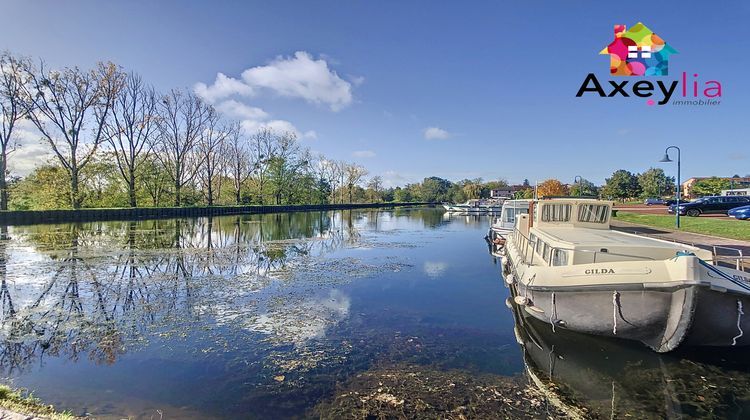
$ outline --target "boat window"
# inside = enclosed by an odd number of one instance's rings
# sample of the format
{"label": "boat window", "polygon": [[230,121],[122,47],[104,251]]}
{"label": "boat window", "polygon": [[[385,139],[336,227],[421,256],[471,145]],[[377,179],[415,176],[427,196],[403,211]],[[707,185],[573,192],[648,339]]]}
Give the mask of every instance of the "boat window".
{"label": "boat window", "polygon": [[506,208],[505,215],[505,222],[513,223],[516,219],[516,215],[521,214],[526,214],[528,213],[528,209],[520,208]]}
{"label": "boat window", "polygon": [[545,242],[544,244],[544,248],[542,254],[541,254],[543,259],[545,262],[549,262],[550,260],[550,245]]}
{"label": "boat window", "polygon": [[564,266],[568,264],[568,252],[565,250],[556,249],[553,254],[552,265],[555,266]]}
{"label": "boat window", "polygon": [[540,240],[537,240],[536,243],[536,250],[537,254],[541,255],[544,253],[542,252],[543,248],[544,242]]}
{"label": "boat window", "polygon": [[570,218],[572,206],[571,204],[544,204],[542,211],[542,222],[566,222],[570,221]]}
{"label": "boat window", "polygon": [[534,247],[537,241],[537,237],[532,233],[530,233],[529,239],[530,245],[531,243],[532,249]]}
{"label": "boat window", "polygon": [[599,223],[605,223],[607,220],[609,212],[609,205],[585,204],[580,204],[578,207],[578,222]]}

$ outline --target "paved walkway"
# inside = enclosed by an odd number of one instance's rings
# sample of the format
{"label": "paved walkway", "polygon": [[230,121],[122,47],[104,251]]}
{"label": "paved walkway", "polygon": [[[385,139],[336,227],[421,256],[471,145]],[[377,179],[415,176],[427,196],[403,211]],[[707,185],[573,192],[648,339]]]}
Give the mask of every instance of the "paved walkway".
{"label": "paved walkway", "polygon": [[[625,222],[612,220],[611,225],[614,230],[651,236],[657,238],[691,244],[703,248],[710,249],[714,246],[720,246],[740,249],[745,256],[750,256],[750,241],[735,240],[706,235],[641,225]],[[725,251],[720,254],[727,254]]]}

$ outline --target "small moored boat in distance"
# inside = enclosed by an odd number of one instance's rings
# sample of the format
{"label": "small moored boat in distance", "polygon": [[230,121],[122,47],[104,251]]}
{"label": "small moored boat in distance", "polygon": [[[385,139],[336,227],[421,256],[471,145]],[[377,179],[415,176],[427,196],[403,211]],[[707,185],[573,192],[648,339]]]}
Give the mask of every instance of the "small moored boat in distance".
{"label": "small moored boat in distance", "polygon": [[495,199],[470,199],[462,204],[443,204],[443,207],[450,212],[473,213],[493,213],[500,212],[503,204],[503,200]]}
{"label": "small moored boat in distance", "polygon": [[503,257],[505,281],[513,290],[516,302],[529,314],[551,325],[552,330],[562,328],[585,333],[640,341],[658,352],[668,352],[682,345],[709,346],[738,346],[750,344],[750,313],[746,317],[744,310],[750,310],[750,273],[746,272],[747,264],[739,250],[732,256],[720,256],[717,247],[712,251],[697,247],[609,229],[613,202],[592,199],[566,198],[531,202],[529,214],[517,215],[514,231],[508,236]]}
{"label": "small moored boat in distance", "polygon": [[485,239],[489,242],[492,247],[491,249],[493,254],[497,255],[501,255],[508,235],[514,231],[516,216],[520,214],[528,214],[530,203],[533,201],[529,199],[514,199],[512,200],[506,200],[503,204],[500,215],[494,218]]}

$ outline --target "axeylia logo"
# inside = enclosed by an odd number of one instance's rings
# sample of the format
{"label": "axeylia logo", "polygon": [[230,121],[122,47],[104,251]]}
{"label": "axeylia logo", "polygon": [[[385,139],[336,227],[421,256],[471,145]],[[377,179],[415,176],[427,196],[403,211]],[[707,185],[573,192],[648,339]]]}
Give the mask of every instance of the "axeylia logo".
{"label": "axeylia logo", "polygon": [[678,53],[660,37],[640,22],[626,31],[626,25],[619,24],[614,26],[614,40],[598,54],[607,54],[610,58],[610,74],[617,76],[657,76],[668,75],[668,67],[670,55]]}
{"label": "axeylia logo", "polygon": [[[578,98],[588,93],[595,94],[601,97],[632,97],[646,98],[647,105],[664,105],[670,103],[674,105],[719,105],[722,89],[720,82],[713,80],[700,83],[699,74],[683,71],[680,80],[658,80],[654,82],[647,80],[640,80],[630,84],[630,80],[617,81],[608,80],[608,90],[604,88],[594,73],[589,73],[576,94]],[[678,52],[643,23],[639,22],[628,30],[625,25],[620,24],[614,25],[614,39],[599,54],[608,55],[610,60],[610,76],[644,77],[668,76],[670,57]],[[671,100],[676,95],[681,94],[682,98]]]}

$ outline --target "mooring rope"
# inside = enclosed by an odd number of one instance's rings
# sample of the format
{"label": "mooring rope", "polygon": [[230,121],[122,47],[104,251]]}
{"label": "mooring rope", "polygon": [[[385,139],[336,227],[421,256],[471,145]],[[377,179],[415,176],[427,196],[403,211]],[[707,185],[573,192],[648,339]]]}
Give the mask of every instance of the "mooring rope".
{"label": "mooring rope", "polygon": [[613,301],[613,334],[616,335],[617,333],[617,315],[618,297],[619,293],[616,291],[614,291],[613,296],[612,303]]}
{"label": "mooring rope", "polygon": [[611,410],[611,414],[610,418],[613,419],[615,418],[615,383],[613,379],[612,384],[612,391]]}
{"label": "mooring rope", "polygon": [[741,300],[737,300],[737,308],[738,312],[737,321],[737,327],[739,331],[739,335],[733,337],[732,342],[732,346],[736,345],[738,339],[744,335],[744,333],[741,327],[741,318],[744,314],[743,310],[743,306]]}
{"label": "mooring rope", "polygon": [[553,334],[555,331],[555,324],[557,316],[556,311],[556,299],[555,292],[551,292],[551,306],[550,325],[551,323]]}
{"label": "mooring rope", "polygon": [[549,360],[549,377],[550,381],[552,380],[553,376],[553,365],[554,355],[555,345],[552,345],[550,350],[548,354]]}

